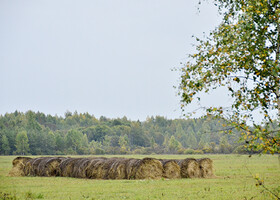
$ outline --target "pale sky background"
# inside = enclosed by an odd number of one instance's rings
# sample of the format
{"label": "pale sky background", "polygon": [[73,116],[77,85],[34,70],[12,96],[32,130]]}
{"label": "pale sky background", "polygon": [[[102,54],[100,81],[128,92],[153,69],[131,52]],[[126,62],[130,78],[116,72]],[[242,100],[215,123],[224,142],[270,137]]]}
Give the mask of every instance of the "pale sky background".
{"label": "pale sky background", "polygon": [[[147,116],[153,116],[160,115],[172,119],[181,117],[180,100],[173,86],[178,86],[179,74],[170,69],[180,67],[180,63],[186,59],[186,55],[193,52],[195,40],[192,35],[201,37],[204,32],[208,33],[218,25],[220,20],[216,7],[209,1],[202,4],[198,13],[198,0],[23,0],[0,0],[0,115],[8,112],[33,110],[55,115],[63,115],[67,111],[87,112],[97,117],[103,116],[114,118],[126,116],[133,120],[145,120]],[[216,103],[223,100],[227,101],[223,94],[216,94],[214,98],[208,98],[207,103]]]}

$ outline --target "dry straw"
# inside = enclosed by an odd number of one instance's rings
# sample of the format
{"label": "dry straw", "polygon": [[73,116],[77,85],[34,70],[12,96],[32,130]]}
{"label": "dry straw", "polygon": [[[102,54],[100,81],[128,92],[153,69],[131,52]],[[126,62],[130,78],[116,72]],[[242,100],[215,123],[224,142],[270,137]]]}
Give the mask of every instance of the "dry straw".
{"label": "dry straw", "polygon": [[38,174],[35,175],[41,176],[45,176],[49,177],[52,176],[57,176],[59,171],[58,169],[61,162],[67,158],[61,157],[50,157],[52,158],[46,157],[48,158],[43,158],[40,162],[38,166]]}
{"label": "dry straw", "polygon": [[108,159],[106,158],[102,158],[102,157],[100,158],[95,158],[91,160],[89,164],[85,173],[86,173],[86,177],[88,178],[97,179],[102,179],[105,175],[104,171],[103,170],[104,161]]}
{"label": "dry straw", "polygon": [[73,177],[80,178],[87,178],[86,173],[86,171],[89,165],[91,160],[93,159],[90,158],[83,158],[74,163],[73,172]]}
{"label": "dry straw", "polygon": [[13,167],[9,173],[10,176],[51,176],[74,177],[79,178],[102,179],[158,179],[163,177],[168,179],[185,178],[196,178],[200,177],[205,178],[214,177],[213,170],[213,161],[208,158],[198,159],[190,158],[179,160],[170,160],[164,159],[160,160],[153,158],[136,159],[132,158],[109,158],[99,157],[81,158],[59,157],[42,157],[36,158],[22,157],[18,157],[13,160]]}
{"label": "dry straw", "polygon": [[40,163],[45,160],[52,158],[50,157],[37,157],[39,158],[35,158],[28,160],[24,168],[24,172],[26,176],[40,176],[40,172],[39,167]]}
{"label": "dry straw", "polygon": [[162,164],[159,160],[152,158],[145,158],[143,159],[131,159],[127,162],[126,171],[128,180],[129,179],[158,179],[162,177],[163,173],[163,168]]}
{"label": "dry straw", "polygon": [[9,176],[23,176],[25,175],[24,170],[25,164],[26,166],[27,161],[31,160],[33,158],[27,157],[16,157],[13,161],[13,163],[12,161],[13,166],[8,175]]}
{"label": "dry straw", "polygon": [[176,160],[176,161],[180,167],[181,171],[181,177],[184,178],[199,178],[200,176],[200,167],[196,159],[192,158],[185,158],[187,159],[180,160]]}
{"label": "dry straw", "polygon": [[213,161],[211,159],[207,158],[202,158],[197,160],[200,167],[200,174],[202,178],[208,178],[215,177],[214,174],[213,165]]}
{"label": "dry straw", "polygon": [[83,158],[69,158],[71,157],[67,158],[60,163],[58,170],[58,175],[64,177],[74,177],[74,167],[75,163],[82,159]]}
{"label": "dry straw", "polygon": [[172,179],[176,179],[181,178],[181,171],[180,167],[175,160],[171,160],[164,159],[160,160],[163,166],[163,177],[165,178]]}
{"label": "dry straw", "polygon": [[109,171],[108,169],[107,178],[110,179],[127,179],[126,167],[130,159],[123,158],[119,158],[115,160],[110,167]]}

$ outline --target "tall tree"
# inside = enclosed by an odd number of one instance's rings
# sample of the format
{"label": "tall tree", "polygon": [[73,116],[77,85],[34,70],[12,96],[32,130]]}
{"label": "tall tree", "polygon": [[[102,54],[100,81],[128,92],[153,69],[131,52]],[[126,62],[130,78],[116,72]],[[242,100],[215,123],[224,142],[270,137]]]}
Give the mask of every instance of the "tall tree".
{"label": "tall tree", "polygon": [[1,145],[2,143],[1,147],[2,151],[4,154],[5,155],[9,155],[11,150],[10,146],[9,141],[6,135],[3,135],[1,141]]}
{"label": "tall tree", "polygon": [[177,140],[176,140],[174,136],[172,135],[168,143],[168,149],[170,153],[175,153],[182,147],[181,143]]}
{"label": "tall tree", "polygon": [[29,147],[27,133],[26,131],[22,131],[18,133],[16,137],[16,153],[20,154],[21,155],[25,155],[29,153]]}
{"label": "tall tree", "polygon": [[[269,127],[273,118],[277,117],[280,119],[280,12],[280,0],[213,0],[218,7],[223,18],[222,23],[204,39],[197,39],[196,53],[189,56],[190,60],[185,65],[182,69],[181,82],[179,87],[183,108],[195,99],[200,100],[200,93],[208,93],[220,87],[226,88],[233,99],[232,108],[216,107],[211,107],[205,108],[206,112],[218,116],[226,117],[231,120],[231,125],[238,127],[244,131],[244,138],[250,148],[272,153],[276,152],[280,152],[280,123],[278,119],[278,129],[271,131]],[[263,117],[262,124],[255,123],[253,111],[260,111]],[[250,119],[254,126],[254,130],[250,129],[247,123]]]}
{"label": "tall tree", "polygon": [[83,136],[83,134],[79,131],[73,129],[69,131],[68,132],[66,136],[66,142],[67,146],[71,152],[74,151],[73,153],[79,153],[81,147],[81,143]]}

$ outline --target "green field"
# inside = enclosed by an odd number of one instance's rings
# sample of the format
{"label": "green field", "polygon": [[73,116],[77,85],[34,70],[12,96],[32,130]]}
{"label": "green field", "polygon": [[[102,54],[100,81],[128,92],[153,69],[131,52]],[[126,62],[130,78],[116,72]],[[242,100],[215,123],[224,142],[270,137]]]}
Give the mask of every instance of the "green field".
{"label": "green field", "polygon": [[[0,199],[105,199],[169,199],[173,200],[178,199],[270,199],[276,199],[262,186],[256,186],[256,181],[253,176],[259,176],[264,182],[264,186],[276,194],[280,196],[280,161],[277,156],[266,155],[249,157],[244,155],[206,155],[213,160],[216,178],[208,179],[190,179],[168,180],[164,179],[158,180],[100,180],[82,179],[59,177],[8,177],[7,175],[12,166],[12,160],[17,156],[0,156]],[[189,157],[200,158],[205,156],[199,155],[195,156],[177,155],[153,155],[149,157],[162,158],[175,158],[177,159]],[[137,155],[126,156],[127,157],[143,158],[148,156]]]}

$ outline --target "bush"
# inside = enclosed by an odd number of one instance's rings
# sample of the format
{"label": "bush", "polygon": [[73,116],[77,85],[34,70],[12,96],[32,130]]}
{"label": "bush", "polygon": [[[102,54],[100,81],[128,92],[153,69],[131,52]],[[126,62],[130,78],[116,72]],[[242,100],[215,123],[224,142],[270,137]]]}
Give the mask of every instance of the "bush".
{"label": "bush", "polygon": [[194,150],[194,154],[203,154],[205,153],[201,150]]}
{"label": "bush", "polygon": [[185,150],[184,148],[180,148],[177,152],[177,154],[184,154]]}
{"label": "bush", "polygon": [[194,154],[194,150],[192,149],[186,149],[184,152],[184,154]]}
{"label": "bush", "polygon": [[186,149],[184,152],[184,154],[203,154],[205,153],[201,150],[200,150]]}
{"label": "bush", "polygon": [[100,148],[96,148],[94,151],[94,154],[97,155],[101,155],[105,154],[105,151],[104,150]]}

